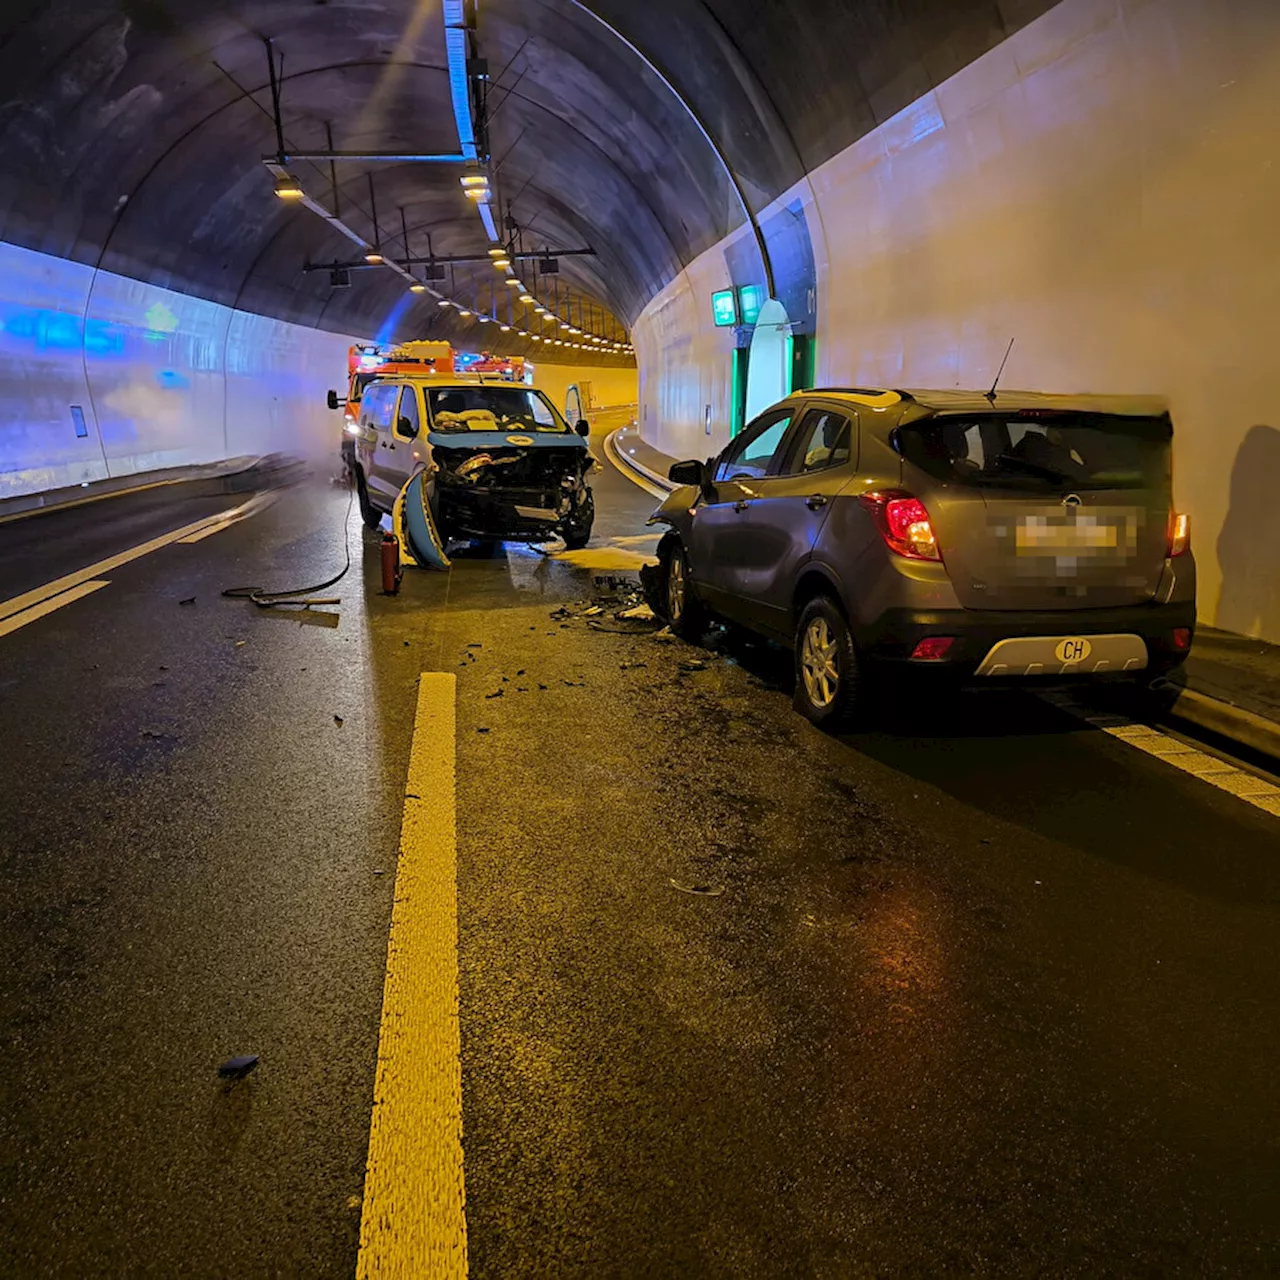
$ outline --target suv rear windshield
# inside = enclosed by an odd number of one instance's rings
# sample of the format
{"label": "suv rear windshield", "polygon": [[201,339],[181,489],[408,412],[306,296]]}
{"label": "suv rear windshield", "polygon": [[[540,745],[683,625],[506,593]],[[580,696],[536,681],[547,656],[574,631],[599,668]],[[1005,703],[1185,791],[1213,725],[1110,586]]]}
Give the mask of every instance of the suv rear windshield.
{"label": "suv rear windshield", "polygon": [[1135,489],[1166,486],[1169,478],[1171,426],[1168,418],[1056,411],[1038,411],[942,416],[904,426],[898,431],[900,454],[931,477],[948,483],[997,488],[1048,488],[1056,490]]}
{"label": "suv rear windshield", "polygon": [[541,392],[516,386],[479,385],[446,387],[427,391],[433,431],[506,431],[567,433],[570,429]]}

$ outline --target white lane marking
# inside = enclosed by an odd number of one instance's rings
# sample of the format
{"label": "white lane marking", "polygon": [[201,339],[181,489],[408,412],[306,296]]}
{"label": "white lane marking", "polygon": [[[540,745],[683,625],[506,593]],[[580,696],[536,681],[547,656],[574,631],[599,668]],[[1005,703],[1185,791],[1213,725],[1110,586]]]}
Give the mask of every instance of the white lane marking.
{"label": "white lane marking", "polygon": [[6,618],[60,594],[91,579],[101,577],[124,565],[166,546],[179,541],[210,524],[221,521],[243,508],[238,507],[189,524],[110,557],[15,597],[0,602],[0,619]]}
{"label": "white lane marking", "polygon": [[278,494],[258,494],[242,506],[218,518],[206,527],[177,540],[185,545],[196,543],[234,525],[273,504],[277,499]]}
{"label": "white lane marking", "polygon": [[1152,727],[1131,721],[1120,715],[1100,713],[1078,703],[1067,693],[1048,691],[1039,695],[1050,703],[1115,738],[1239,798],[1272,815],[1280,817],[1280,787],[1256,775],[1197,749]]}
{"label": "white lane marking", "polygon": [[449,673],[421,674],[405,798],[390,931],[356,1279],[465,1280],[468,1268],[463,1160],[458,963],[455,770],[456,740],[456,678]]}
{"label": "white lane marking", "polygon": [[34,621],[98,590],[111,584],[103,579],[81,583],[60,594],[17,613],[0,620],[0,638]]}
{"label": "white lane marking", "polygon": [[615,468],[627,479],[655,498],[664,499],[668,496],[670,491],[661,488],[622,461],[612,434],[604,438],[604,452]]}

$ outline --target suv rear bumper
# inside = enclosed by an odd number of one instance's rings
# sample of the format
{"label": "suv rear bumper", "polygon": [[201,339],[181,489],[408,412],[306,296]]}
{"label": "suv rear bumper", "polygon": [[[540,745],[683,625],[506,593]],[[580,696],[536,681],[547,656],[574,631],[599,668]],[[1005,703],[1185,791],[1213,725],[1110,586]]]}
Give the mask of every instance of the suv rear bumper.
{"label": "suv rear bumper", "polygon": [[[1020,612],[891,609],[865,627],[855,628],[855,642],[869,657],[907,667],[949,672],[958,677],[972,676],[988,652],[1001,640],[1032,636],[1061,637],[1134,633],[1145,640],[1149,663],[1142,673],[1149,679],[1166,673],[1184,662],[1188,650],[1174,647],[1172,634],[1176,628],[1195,629],[1195,605],[1193,600],[1102,609]],[[943,661],[912,661],[910,655],[922,639],[947,636],[955,637],[955,642]]]}

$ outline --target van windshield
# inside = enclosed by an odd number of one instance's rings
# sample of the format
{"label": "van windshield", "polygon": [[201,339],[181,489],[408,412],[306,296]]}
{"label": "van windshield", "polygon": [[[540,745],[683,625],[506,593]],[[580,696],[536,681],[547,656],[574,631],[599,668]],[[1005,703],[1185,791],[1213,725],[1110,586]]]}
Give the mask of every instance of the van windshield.
{"label": "van windshield", "polygon": [[542,393],[525,386],[466,385],[433,389],[427,392],[433,431],[504,431],[569,433],[569,427]]}
{"label": "van windshield", "polygon": [[1034,411],[940,416],[900,428],[898,445],[904,458],[930,476],[943,482],[981,487],[1074,490],[1162,488],[1169,484],[1171,426],[1168,418],[1040,410]]}

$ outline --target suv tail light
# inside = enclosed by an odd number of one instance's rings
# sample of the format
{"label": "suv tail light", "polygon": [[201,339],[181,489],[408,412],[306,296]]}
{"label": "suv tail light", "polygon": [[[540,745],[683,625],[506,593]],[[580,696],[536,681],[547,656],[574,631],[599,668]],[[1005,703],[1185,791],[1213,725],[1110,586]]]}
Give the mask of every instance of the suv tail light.
{"label": "suv tail light", "polygon": [[927,510],[921,501],[905,491],[887,490],[867,493],[860,496],[859,501],[872,515],[886,544],[893,552],[906,558],[940,562],[942,558]]}
{"label": "suv tail light", "polygon": [[1170,558],[1182,555],[1189,549],[1190,533],[1189,515],[1171,510],[1168,527],[1167,554]]}

